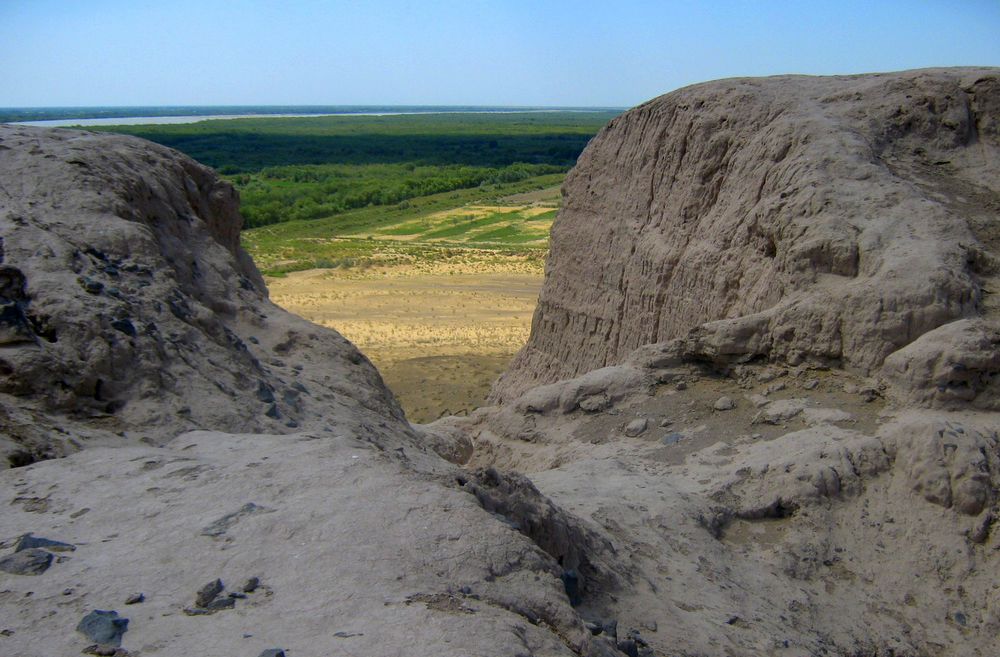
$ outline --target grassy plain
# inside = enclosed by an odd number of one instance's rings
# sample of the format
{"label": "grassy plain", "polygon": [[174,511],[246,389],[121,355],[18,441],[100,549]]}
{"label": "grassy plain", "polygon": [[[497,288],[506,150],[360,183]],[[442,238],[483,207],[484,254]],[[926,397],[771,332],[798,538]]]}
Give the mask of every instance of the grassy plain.
{"label": "grassy plain", "polygon": [[546,177],[531,184],[518,183],[501,189],[467,191],[425,198],[400,211],[360,211],[344,223],[341,235],[323,237],[322,222],[291,222],[244,232],[244,244],[266,272],[272,299],[281,306],[319,324],[337,329],[362,349],[376,365],[413,422],[427,422],[443,415],[466,412],[482,404],[491,384],[527,338],[541,281],[549,231],[561,198],[553,177]]}

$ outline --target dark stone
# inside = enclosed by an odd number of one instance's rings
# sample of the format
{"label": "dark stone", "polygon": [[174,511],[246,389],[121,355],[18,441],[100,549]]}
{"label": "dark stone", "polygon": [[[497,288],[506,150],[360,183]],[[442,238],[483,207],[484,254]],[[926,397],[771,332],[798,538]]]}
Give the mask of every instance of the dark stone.
{"label": "dark stone", "polygon": [[81,277],[78,281],[85,291],[92,294],[100,294],[104,288],[104,284],[99,281],[86,277]]}
{"label": "dark stone", "polygon": [[603,630],[604,634],[611,638],[613,641],[617,642],[618,636],[617,630],[618,628],[618,623],[616,619],[611,619],[603,622]]}
{"label": "dark stone", "polygon": [[248,597],[246,593],[240,592],[228,592],[228,597],[235,599],[245,599]]}
{"label": "dark stone", "polygon": [[138,604],[144,602],[145,598],[144,593],[136,593],[128,597],[125,602],[126,605]]}
{"label": "dark stone", "polygon": [[256,345],[259,345],[259,341],[256,337],[252,336],[251,335],[248,339],[250,342]]}
{"label": "dark stone", "polygon": [[648,646],[648,642],[643,638],[638,630],[633,629],[628,631],[628,638],[634,641],[639,647]]}
{"label": "dark stone", "polygon": [[271,405],[265,413],[265,415],[271,418],[276,419],[281,419],[281,414],[278,409],[277,405],[272,403]]}
{"label": "dark stone", "polygon": [[123,318],[111,322],[111,326],[117,330],[131,337],[135,337],[137,334],[135,327],[129,319]]}
{"label": "dark stone", "polygon": [[258,385],[257,396],[259,400],[265,403],[273,403],[275,399],[272,388],[264,380],[259,380]]}
{"label": "dark stone", "polygon": [[11,302],[24,301],[28,299],[27,293],[26,278],[21,270],[15,267],[4,266],[0,268],[0,298]]}
{"label": "dark stone", "polygon": [[638,646],[634,640],[630,639],[624,639],[626,640],[619,641],[617,645],[619,651],[630,657],[638,657]]}
{"label": "dark stone", "polygon": [[585,621],[584,624],[585,628],[594,636],[600,635],[603,631],[603,627],[601,624],[591,621]]}
{"label": "dark stone", "polygon": [[195,606],[205,608],[215,600],[219,593],[223,591],[224,587],[223,583],[220,579],[216,579],[204,585],[197,593],[195,600]]}
{"label": "dark stone", "polygon": [[260,586],[260,581],[258,577],[251,577],[246,581],[242,587],[242,591],[245,593],[252,593],[257,590]]}
{"label": "dark stone", "polygon": [[562,573],[560,577],[563,583],[565,591],[570,602],[571,606],[577,606],[583,601],[580,592],[580,586],[579,577],[575,570],[567,570]]}
{"label": "dark stone", "polygon": [[109,262],[109,258],[107,254],[93,247],[87,247],[84,251],[84,253],[93,257],[94,258],[103,262]]}
{"label": "dark stone", "polygon": [[19,303],[0,300],[0,337],[0,344],[11,344],[19,342],[31,342],[35,339],[31,324]]}
{"label": "dark stone", "polygon": [[300,392],[304,394],[309,394],[308,389],[300,382],[296,381],[291,384],[291,387]]}
{"label": "dark stone", "polygon": [[285,651],[279,648],[273,648],[265,650],[260,653],[259,657],[285,657]]}
{"label": "dark stone", "polygon": [[71,544],[54,540],[33,536],[30,532],[20,537],[16,545],[15,552],[36,548],[43,548],[54,552],[75,551],[76,547]]}
{"label": "dark stone", "polygon": [[32,576],[44,573],[51,565],[53,558],[52,554],[43,550],[35,548],[29,548],[0,559],[0,570],[11,574]]}
{"label": "dark stone", "polygon": [[229,596],[222,598],[218,598],[214,600],[205,607],[206,610],[211,611],[219,611],[235,608],[235,599]]}
{"label": "dark stone", "polygon": [[960,612],[955,612],[953,616],[956,623],[963,627],[965,627],[967,623],[967,619],[964,613]]}
{"label": "dark stone", "polygon": [[116,611],[94,610],[84,617],[77,626],[76,630],[92,641],[101,644],[112,646],[120,646],[123,634],[127,631],[129,619],[120,617]]}

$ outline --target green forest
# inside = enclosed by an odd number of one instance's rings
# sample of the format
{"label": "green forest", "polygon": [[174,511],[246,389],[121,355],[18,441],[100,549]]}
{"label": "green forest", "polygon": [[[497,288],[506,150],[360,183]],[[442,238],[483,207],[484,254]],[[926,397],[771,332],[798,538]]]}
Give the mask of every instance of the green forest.
{"label": "green forest", "polygon": [[450,113],[380,116],[333,116],[227,119],[184,124],[110,126],[90,129],[132,134],[177,149],[218,170],[240,191],[246,229],[293,221],[331,218],[359,208],[402,205],[413,199],[458,190],[499,186],[567,172],[592,136],[617,113],[610,111],[554,111],[505,113]]}

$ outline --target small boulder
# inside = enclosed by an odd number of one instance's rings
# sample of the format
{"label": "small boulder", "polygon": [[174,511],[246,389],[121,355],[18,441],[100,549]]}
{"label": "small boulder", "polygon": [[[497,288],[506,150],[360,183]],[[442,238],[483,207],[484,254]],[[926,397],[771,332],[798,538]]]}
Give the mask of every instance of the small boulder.
{"label": "small boulder", "polygon": [[629,437],[635,437],[640,435],[646,431],[648,426],[648,422],[646,418],[638,418],[626,424],[625,431],[625,435]]}
{"label": "small boulder", "polygon": [[51,565],[53,558],[52,554],[43,550],[35,548],[29,548],[0,559],[0,570],[11,574],[32,576],[44,573]]}
{"label": "small boulder", "polygon": [[283,649],[277,648],[273,648],[262,651],[258,657],[285,657],[285,653]]}
{"label": "small boulder", "polygon": [[102,645],[116,647],[121,645],[122,636],[127,630],[129,619],[120,617],[116,611],[110,610],[95,610],[84,616],[75,629],[88,639]]}
{"label": "small boulder", "polygon": [[195,600],[195,606],[202,608],[207,608],[223,590],[224,586],[221,579],[216,579],[204,585],[197,593]]}
{"label": "small boulder", "polygon": [[611,404],[611,402],[607,395],[601,393],[585,397],[579,401],[579,407],[586,412],[590,413],[599,412],[608,408]]}
{"label": "small boulder", "polygon": [[802,413],[806,407],[806,399],[783,399],[771,403],[762,413],[762,418],[764,422],[775,425],[784,423]]}
{"label": "small boulder", "polygon": [[727,396],[723,396],[718,398],[713,405],[713,408],[717,411],[727,411],[736,408],[736,404],[734,400]]}

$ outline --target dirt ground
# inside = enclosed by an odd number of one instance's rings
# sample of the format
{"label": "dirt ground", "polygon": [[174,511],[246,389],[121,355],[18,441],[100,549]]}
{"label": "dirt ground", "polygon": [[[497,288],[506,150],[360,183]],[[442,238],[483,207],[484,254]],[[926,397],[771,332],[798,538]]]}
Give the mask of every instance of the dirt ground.
{"label": "dirt ground", "polygon": [[273,302],[317,324],[334,328],[353,342],[373,361],[413,422],[428,422],[443,415],[462,414],[481,405],[493,381],[527,340],[531,318],[542,282],[541,272],[525,273],[521,265],[497,265],[487,270],[481,266],[457,267],[453,263],[437,268],[394,267],[363,270],[309,270],[267,280]]}

